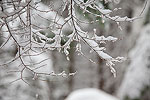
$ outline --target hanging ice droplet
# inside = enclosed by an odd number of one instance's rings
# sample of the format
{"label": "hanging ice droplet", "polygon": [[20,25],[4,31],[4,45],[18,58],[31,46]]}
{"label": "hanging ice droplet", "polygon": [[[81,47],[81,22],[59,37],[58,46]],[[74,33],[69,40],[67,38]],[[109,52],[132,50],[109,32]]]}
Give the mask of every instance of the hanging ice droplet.
{"label": "hanging ice droplet", "polygon": [[97,63],[95,62],[91,59],[89,59],[90,61],[91,62],[95,64]]}
{"label": "hanging ice droplet", "polygon": [[90,22],[91,24],[95,22],[93,21]]}
{"label": "hanging ice droplet", "polygon": [[103,18],[102,23],[105,23],[105,20]]}
{"label": "hanging ice droplet", "polygon": [[114,11],[117,11],[118,9],[119,8],[115,8]]}
{"label": "hanging ice droplet", "polygon": [[94,51],[91,49],[90,52],[91,53]]}
{"label": "hanging ice droplet", "polygon": [[32,79],[33,80],[35,80],[34,76]]}
{"label": "hanging ice droplet", "polygon": [[122,29],[122,27],[120,26],[118,26],[121,31]]}
{"label": "hanging ice droplet", "polygon": [[34,95],[36,96],[37,99],[39,96],[39,94]]}
{"label": "hanging ice droplet", "polygon": [[67,55],[67,60],[70,61],[70,59]]}
{"label": "hanging ice droplet", "polygon": [[96,33],[96,29],[95,28],[93,29],[94,33]]}

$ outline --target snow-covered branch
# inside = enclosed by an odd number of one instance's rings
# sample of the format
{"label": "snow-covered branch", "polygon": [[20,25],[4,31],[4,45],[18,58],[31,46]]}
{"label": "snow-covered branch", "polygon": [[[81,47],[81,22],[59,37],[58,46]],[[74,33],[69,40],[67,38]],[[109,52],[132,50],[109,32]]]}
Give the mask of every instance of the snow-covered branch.
{"label": "snow-covered branch", "polygon": [[[78,52],[84,54],[82,52],[82,48],[81,43],[83,42],[87,44],[91,49],[93,51],[97,53],[101,59],[105,60],[107,64],[110,68],[115,78],[116,76],[116,71],[113,67],[115,64],[115,62],[120,62],[124,60],[123,56],[114,58],[109,55],[109,54],[105,52],[106,47],[101,47],[100,44],[109,42],[113,42],[117,41],[117,37],[107,36],[109,37],[100,36],[96,35],[96,29],[93,29],[94,33],[93,36],[90,36],[88,31],[84,30],[81,24],[86,22],[77,17],[77,8],[81,9],[83,13],[87,13],[94,16],[102,18],[103,20],[108,19],[113,21],[117,23],[120,28],[120,22],[131,22],[137,18],[128,18],[127,16],[123,17],[117,16],[111,16],[112,12],[119,10],[119,8],[112,10],[103,8],[98,0],[86,0],[88,1],[80,0],[62,0],[63,4],[62,5],[61,13],[45,5],[41,2],[36,0],[21,0],[13,2],[8,0],[10,2],[4,2],[1,4],[3,8],[0,12],[0,28],[1,34],[3,38],[3,43],[0,48],[5,50],[11,40],[11,45],[18,47],[17,48],[17,53],[13,59],[1,65],[1,66],[9,64],[17,60],[21,61],[20,62],[19,66],[22,66],[20,78],[25,82],[23,74],[25,70],[27,70],[33,73],[33,77],[42,74],[49,75],[53,75],[48,73],[37,72],[33,70],[41,67],[31,68],[35,65],[40,64],[46,60],[43,59],[38,62],[32,62],[32,57],[42,55],[46,52],[50,50],[54,50],[63,51],[67,57],[67,60],[69,60],[69,53],[70,45],[73,41],[77,43],[76,48]],[[67,17],[65,18],[61,16],[65,10],[68,11]],[[66,31],[71,31],[70,35],[66,34]],[[64,75],[68,75],[64,73],[64,72],[57,76]],[[93,10],[98,12],[96,13],[91,11]],[[43,67],[45,65],[39,65]],[[91,10],[87,10],[90,8]],[[95,21],[91,21],[90,23]],[[108,0],[105,1],[108,2]],[[64,43],[61,42],[64,41]]]}

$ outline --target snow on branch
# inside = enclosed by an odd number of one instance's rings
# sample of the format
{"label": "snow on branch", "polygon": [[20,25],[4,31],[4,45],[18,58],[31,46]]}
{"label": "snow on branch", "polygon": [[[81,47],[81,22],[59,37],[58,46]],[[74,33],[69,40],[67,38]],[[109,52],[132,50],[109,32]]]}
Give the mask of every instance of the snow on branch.
{"label": "snow on branch", "polygon": [[[18,59],[20,62],[21,73],[20,77],[26,84],[23,74],[26,69],[35,75],[36,74],[37,76],[41,74],[52,75],[48,73],[43,73],[34,71],[32,67],[35,65],[41,64],[44,60],[37,62],[32,61],[31,57],[40,55],[43,57],[46,57],[42,55],[49,50],[54,50],[63,51],[67,57],[67,60],[69,60],[69,53],[70,45],[73,41],[77,43],[76,47],[76,51],[84,55],[82,52],[81,42],[85,42],[91,49],[93,51],[97,53],[101,59],[105,60],[111,71],[116,78],[116,71],[113,67],[115,64],[115,62],[120,62],[124,60],[123,56],[114,58],[105,52],[105,48],[100,46],[100,44],[110,42],[114,42],[118,40],[116,37],[109,36],[107,37],[95,35],[97,29],[93,29],[94,33],[92,37],[83,29],[81,24],[87,22],[80,20],[77,16],[77,8],[81,9],[83,13],[87,13],[96,17],[99,17],[103,19],[108,19],[113,21],[117,23],[120,28],[120,22],[131,22],[137,18],[128,18],[127,16],[123,17],[117,16],[110,16],[113,12],[119,10],[119,7],[113,10],[109,9],[104,9],[101,5],[98,0],[86,0],[88,1],[80,0],[62,0],[62,8],[60,12],[56,10],[49,6],[44,5],[40,0],[19,0],[14,2],[7,0],[10,2],[3,2],[2,4],[3,10],[0,11],[0,31],[2,36],[3,42],[0,49],[6,49],[11,41],[11,45],[16,46],[17,52],[15,57],[11,60],[1,65],[1,66],[10,64]],[[65,18],[60,15],[67,10],[69,15]],[[70,75],[63,72],[59,75]],[[66,31],[71,31],[71,34],[66,34]],[[98,11],[97,13],[91,11],[93,10]],[[93,9],[88,11],[88,8]],[[110,0],[104,0],[107,2]],[[62,41],[65,41],[63,45]],[[91,21],[90,23],[95,21]],[[45,66],[39,65],[43,67]],[[28,64],[31,63],[33,64]]]}

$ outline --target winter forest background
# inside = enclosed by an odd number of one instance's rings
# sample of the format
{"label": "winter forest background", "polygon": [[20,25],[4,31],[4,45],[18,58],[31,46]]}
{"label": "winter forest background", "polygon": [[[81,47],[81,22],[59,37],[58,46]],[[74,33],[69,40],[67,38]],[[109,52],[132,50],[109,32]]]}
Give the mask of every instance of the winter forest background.
{"label": "winter forest background", "polygon": [[0,0],[0,76],[0,100],[150,100],[150,0]]}

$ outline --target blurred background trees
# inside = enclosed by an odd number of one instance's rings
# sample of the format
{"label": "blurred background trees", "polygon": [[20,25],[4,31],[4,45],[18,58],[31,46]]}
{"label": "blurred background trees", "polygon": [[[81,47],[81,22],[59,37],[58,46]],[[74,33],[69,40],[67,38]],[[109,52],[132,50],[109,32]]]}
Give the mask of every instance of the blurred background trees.
{"label": "blurred background trees", "polygon": [[[83,24],[84,31],[85,30],[92,33],[94,28],[96,30],[96,34],[100,36],[104,35],[105,37],[109,36],[113,36],[118,38],[119,40],[115,42],[111,42],[106,44],[100,44],[108,49],[105,51],[110,53],[114,57],[119,55],[128,58],[122,63],[118,63],[114,66],[117,72],[117,76],[115,79],[109,69],[106,65],[104,60],[103,60],[95,53],[89,53],[90,49],[87,45],[82,44],[82,51],[86,57],[78,54],[75,49],[76,43],[71,43],[71,47],[69,55],[70,60],[68,61],[65,54],[55,50],[50,52],[46,52],[46,55],[41,56],[51,58],[42,63],[48,64],[48,67],[45,67],[41,70],[45,72],[53,70],[56,73],[60,73],[64,71],[67,73],[73,73],[77,71],[76,76],[68,76],[67,78],[56,76],[50,76],[43,79],[35,80],[28,79],[28,81],[31,85],[27,85],[23,82],[21,80],[13,82],[16,79],[18,79],[19,73],[11,72],[9,71],[15,71],[14,66],[19,66],[19,62],[15,62],[10,64],[11,65],[0,66],[0,99],[5,100],[25,100],[29,99],[34,100],[63,100],[73,91],[78,89],[89,88],[97,88],[119,98],[121,100],[149,100],[150,88],[150,53],[150,16],[150,2],[145,0],[107,0],[112,2],[105,3],[104,0],[97,0],[105,9],[123,8],[117,11],[112,14],[112,16],[118,15],[125,16],[132,18],[136,16],[142,17],[131,22],[126,22],[120,23],[122,30],[119,29],[117,24],[114,21],[103,19],[99,17],[93,16],[87,13],[83,14],[81,10],[76,6],[77,15],[80,19],[88,21],[97,20],[97,22],[90,24]],[[11,59],[16,55],[17,49],[8,42],[8,46],[5,47],[5,49],[0,49],[0,63],[6,62]],[[57,11],[60,16],[61,14],[61,4],[62,4],[61,0],[40,0],[44,5],[49,6],[53,9]],[[69,12],[66,8],[62,14],[65,19],[67,17]],[[64,31],[66,35],[71,33],[70,29]],[[1,34],[0,41],[0,43],[2,46],[3,38]],[[28,76],[32,76],[31,72],[24,73]],[[37,62],[40,57],[36,58],[32,58]],[[3,32],[2,27],[0,31],[2,35]],[[92,59],[95,63],[93,63],[88,59]],[[48,29],[45,31],[50,33]],[[85,3],[88,0],[84,0]],[[5,0],[3,2],[8,2]],[[91,8],[87,10],[92,10]],[[53,37],[52,35],[48,37]],[[3,10],[1,7],[1,11]],[[94,11],[92,12],[98,13]],[[1,6],[2,8],[2,2]]]}

